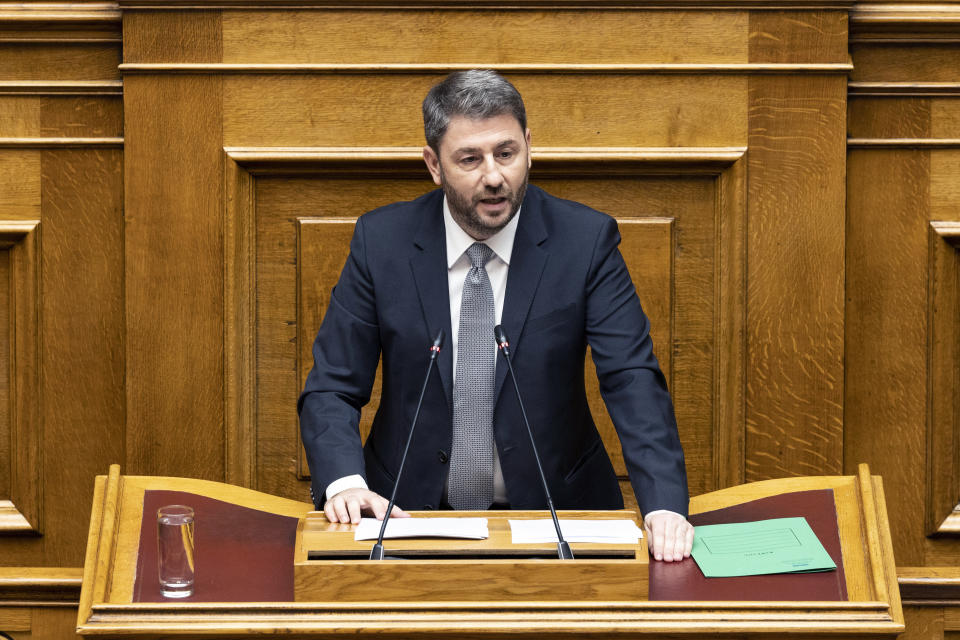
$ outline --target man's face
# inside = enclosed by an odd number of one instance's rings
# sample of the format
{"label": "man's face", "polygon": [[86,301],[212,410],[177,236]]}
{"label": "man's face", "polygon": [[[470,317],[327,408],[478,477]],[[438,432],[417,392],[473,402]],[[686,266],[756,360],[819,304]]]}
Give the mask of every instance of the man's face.
{"label": "man's face", "polygon": [[475,240],[486,240],[507,225],[517,212],[525,194],[531,162],[530,151],[530,130],[522,131],[518,121],[511,115],[505,114],[485,119],[472,119],[457,115],[451,119],[439,146],[439,155],[428,146],[423,149],[424,159],[435,183],[443,187],[454,220]]}

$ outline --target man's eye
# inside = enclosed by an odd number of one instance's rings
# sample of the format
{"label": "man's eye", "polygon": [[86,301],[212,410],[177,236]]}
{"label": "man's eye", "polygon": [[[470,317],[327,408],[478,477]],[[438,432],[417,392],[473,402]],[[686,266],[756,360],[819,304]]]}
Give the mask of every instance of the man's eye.
{"label": "man's eye", "polygon": [[513,156],[513,152],[511,151],[501,151],[499,155],[500,158],[504,159],[508,159]]}
{"label": "man's eye", "polygon": [[478,159],[474,156],[468,156],[461,158],[460,162],[463,164],[471,164],[476,162]]}

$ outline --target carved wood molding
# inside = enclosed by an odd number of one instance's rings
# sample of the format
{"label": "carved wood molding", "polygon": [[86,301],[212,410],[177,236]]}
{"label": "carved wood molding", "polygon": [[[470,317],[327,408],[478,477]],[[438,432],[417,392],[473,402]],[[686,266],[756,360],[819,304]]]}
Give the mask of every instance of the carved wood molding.
{"label": "carved wood molding", "polygon": [[854,5],[849,14],[850,42],[896,43],[923,42],[949,42],[960,41],[960,6],[953,4],[897,4],[864,3]]}
{"label": "carved wood molding", "polygon": [[928,231],[927,373],[927,455],[925,523],[928,535],[960,535],[960,419],[960,221],[932,221]]}
{"label": "carved wood molding", "polygon": [[377,9],[406,10],[523,10],[623,10],[666,9],[701,10],[731,9],[770,10],[808,9],[813,10],[848,10],[855,2],[844,0],[593,0],[494,0],[484,3],[473,0],[414,0],[407,2],[396,0],[344,0],[334,1],[312,0],[214,0],[207,2],[196,0],[120,0],[119,7],[124,10],[189,9],[201,10],[222,9],[293,9],[333,10]]}
{"label": "carved wood molding", "polygon": [[36,567],[0,567],[0,606],[60,606],[77,607],[79,600],[83,568],[68,567],[60,568]]}
{"label": "carved wood molding", "polygon": [[[225,325],[225,417],[227,482],[256,489],[256,378],[255,309],[256,291],[254,249],[256,175],[334,177],[352,176],[424,179],[424,168],[421,147],[371,147],[367,148],[225,148],[225,211],[224,215],[225,277],[224,321]],[[572,177],[667,175],[703,175],[716,177],[717,202],[715,223],[718,256],[716,278],[717,301],[714,332],[719,344],[713,364],[716,382],[717,409],[714,416],[713,483],[717,489],[744,482],[745,376],[744,370],[746,182],[745,147],[687,148],[533,148],[533,176]]]}
{"label": "carved wood molding", "polygon": [[0,95],[40,95],[49,96],[98,95],[108,95],[122,97],[123,93],[123,81],[116,81],[0,81]]}
{"label": "carved wood molding", "polygon": [[898,581],[902,601],[905,606],[915,606],[919,605],[960,607],[960,568],[947,566],[925,566],[921,567],[897,567]]}
{"label": "carved wood molding", "polygon": [[0,42],[57,43],[78,43],[121,42],[122,38],[121,13],[115,3],[52,3],[48,4],[32,3],[0,3]]}
{"label": "carved wood molding", "polygon": [[479,66],[506,74],[598,74],[617,75],[640,74],[810,74],[849,74],[853,69],[852,63],[702,63],[579,64],[575,63],[477,63],[359,63],[355,64],[337,63],[273,63],[269,64],[237,63],[126,63],[118,66],[122,75],[144,74],[149,75],[172,74],[363,74],[446,74],[453,71],[474,69]]}
{"label": "carved wood molding", "polygon": [[42,501],[42,469],[41,368],[40,319],[41,307],[40,270],[41,258],[39,220],[26,221],[0,221],[0,250],[9,251],[9,299],[4,301],[9,310],[9,326],[3,328],[9,337],[9,422],[11,446],[8,460],[0,461],[0,469],[6,468],[9,478],[10,495],[0,502],[0,533],[19,534],[37,534],[41,532]]}
{"label": "carved wood molding", "polygon": [[123,146],[125,140],[119,137],[101,138],[0,138],[0,148],[31,148],[35,149],[48,148],[66,148],[89,147],[119,148]]}
{"label": "carved wood molding", "polygon": [[888,96],[905,97],[919,97],[960,96],[960,83],[920,83],[898,82],[849,82],[848,87],[848,95],[856,96],[884,97]]}
{"label": "carved wood molding", "polygon": [[847,143],[847,148],[891,148],[914,149],[949,149],[960,148],[960,138],[953,139],[899,138],[848,138]]}

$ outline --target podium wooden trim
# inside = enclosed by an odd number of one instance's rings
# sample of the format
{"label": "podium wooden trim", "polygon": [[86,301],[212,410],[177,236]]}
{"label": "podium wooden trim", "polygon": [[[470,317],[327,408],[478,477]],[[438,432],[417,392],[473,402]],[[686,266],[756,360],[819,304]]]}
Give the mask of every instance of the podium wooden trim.
{"label": "podium wooden trim", "polygon": [[857,476],[806,477],[758,482],[700,496],[691,500],[691,512],[699,513],[787,492],[829,488],[834,491],[848,597],[845,602],[671,602],[638,600],[602,601],[564,600],[534,602],[515,601],[297,602],[170,602],[154,603],[132,602],[144,495],[147,490],[187,491],[234,504],[288,516],[303,517],[313,506],[215,482],[178,478],[121,476],[116,465],[96,482],[78,620],[78,633],[92,637],[201,638],[232,637],[249,634],[275,634],[290,637],[408,637],[423,634],[438,637],[569,637],[573,634],[586,636],[649,637],[673,634],[689,638],[737,637],[890,638],[905,630],[881,481],[862,465]]}
{"label": "podium wooden trim", "polygon": [[[645,539],[623,544],[599,544],[569,543],[576,560],[559,560],[556,543],[513,544],[509,520],[550,518],[544,511],[464,511],[457,516],[487,518],[489,537],[481,540],[443,539],[384,539],[386,558],[379,563],[367,560],[374,541],[354,541],[353,525],[329,523],[322,512],[311,512],[299,522],[294,553],[294,600],[299,601],[370,601],[387,602],[472,600],[478,602],[511,602],[554,601],[559,596],[579,601],[646,600],[648,596],[648,572],[649,556]],[[627,519],[640,526],[634,511],[559,511],[560,519]],[[410,512],[413,517],[428,518],[450,517],[450,512]],[[311,554],[321,554],[323,558],[313,559]]]}

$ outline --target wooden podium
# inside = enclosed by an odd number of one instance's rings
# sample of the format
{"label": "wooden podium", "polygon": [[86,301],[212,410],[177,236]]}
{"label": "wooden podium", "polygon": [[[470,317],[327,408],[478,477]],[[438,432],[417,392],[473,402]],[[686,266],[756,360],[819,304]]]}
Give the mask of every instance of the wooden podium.
{"label": "wooden podium", "polygon": [[[904,630],[881,482],[862,465],[857,476],[795,478],[754,483],[699,496],[691,500],[691,519],[729,520],[756,513],[829,501],[828,517],[811,524],[822,539],[832,537],[840,571],[829,576],[776,576],[760,583],[751,578],[706,580],[691,560],[673,564],[610,560],[618,566],[649,570],[649,597],[624,595],[599,584],[596,572],[577,569],[599,561],[588,556],[572,561],[574,576],[553,600],[539,595],[527,597],[502,580],[503,599],[450,587],[450,597],[440,597],[432,586],[418,597],[419,590],[357,573],[350,598],[335,597],[314,601],[296,601],[294,584],[297,529],[306,527],[350,536],[351,525],[323,525],[315,516],[305,519],[313,506],[219,483],[178,478],[122,476],[115,465],[108,476],[97,477],[78,621],[78,633],[95,637],[212,638],[252,634],[294,638],[329,637],[434,638],[551,637],[688,637],[891,638]],[[192,599],[164,602],[156,585],[155,508],[173,501],[189,502],[197,512],[197,589]],[[441,583],[450,571],[441,567],[416,579]],[[506,560],[522,567],[554,560]],[[831,583],[834,591],[809,591],[810,585]],[[636,589],[645,590],[647,575],[637,575]],[[409,560],[390,560],[396,573]],[[829,593],[824,599],[805,599],[808,593]],[[457,559],[428,561],[456,566]],[[487,517],[500,518],[504,513],[488,512]]]}

